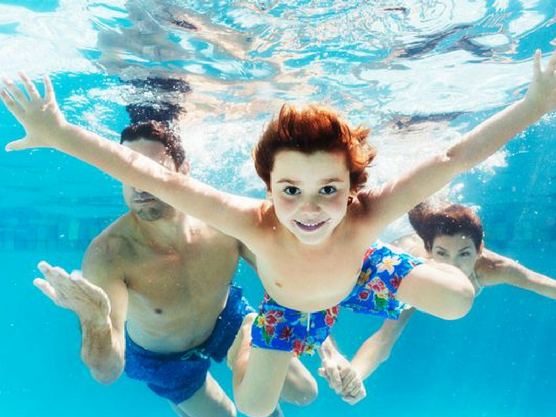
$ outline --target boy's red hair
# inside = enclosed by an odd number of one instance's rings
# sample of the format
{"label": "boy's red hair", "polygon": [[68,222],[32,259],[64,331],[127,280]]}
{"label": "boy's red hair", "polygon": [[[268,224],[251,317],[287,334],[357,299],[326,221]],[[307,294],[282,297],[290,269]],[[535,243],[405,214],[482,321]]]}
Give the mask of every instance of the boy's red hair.
{"label": "boy's red hair", "polygon": [[308,154],[320,151],[340,151],[345,153],[347,168],[350,173],[350,189],[354,192],[364,185],[367,179],[367,173],[364,169],[373,161],[377,151],[366,142],[370,129],[362,127],[352,128],[333,111],[319,106],[313,105],[303,109],[298,109],[286,103],[282,108],[277,119],[272,120],[258,142],[253,151],[253,156],[257,173],[265,183],[270,190],[270,177],[276,154],[283,150],[293,150]]}

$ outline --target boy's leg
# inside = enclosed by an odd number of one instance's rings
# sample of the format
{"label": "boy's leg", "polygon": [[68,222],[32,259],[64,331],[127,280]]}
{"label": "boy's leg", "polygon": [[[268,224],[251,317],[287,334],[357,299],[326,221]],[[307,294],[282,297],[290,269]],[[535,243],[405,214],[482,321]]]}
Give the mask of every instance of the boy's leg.
{"label": "boy's leg", "polygon": [[184,417],[235,417],[237,413],[233,403],[210,373],[207,373],[205,384],[188,399],[177,405],[171,405],[174,410],[179,416]]}
{"label": "boy's leg", "polygon": [[[301,362],[298,358],[292,357],[280,396],[280,400],[299,405],[308,405],[315,399],[318,393],[318,387],[314,378]],[[228,364],[230,368],[234,370],[234,374],[238,373],[243,376],[246,369],[249,353],[251,349],[250,345],[251,337],[251,327],[257,315],[256,313],[252,313],[246,316],[232,346],[228,352]],[[282,415],[278,407],[277,409],[273,415]]]}

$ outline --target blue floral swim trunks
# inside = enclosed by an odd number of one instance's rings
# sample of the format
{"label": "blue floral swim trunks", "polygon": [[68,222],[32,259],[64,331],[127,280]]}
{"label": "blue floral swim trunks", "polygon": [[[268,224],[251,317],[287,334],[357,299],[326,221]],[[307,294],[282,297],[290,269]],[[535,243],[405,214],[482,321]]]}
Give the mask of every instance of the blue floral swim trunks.
{"label": "blue floral swim trunks", "polygon": [[252,345],[256,347],[275,350],[292,351],[298,356],[302,354],[313,354],[328,336],[337,319],[340,307],[348,308],[358,313],[369,314],[391,319],[397,319],[402,311],[409,307],[395,298],[399,286],[403,278],[416,266],[422,264],[420,260],[408,254],[402,252],[388,245],[377,242],[368,248],[364,256],[362,267],[358,281],[349,296],[338,305],[329,309],[316,312],[302,312],[282,306],[275,301],[266,293],[259,307],[259,313],[252,326]]}

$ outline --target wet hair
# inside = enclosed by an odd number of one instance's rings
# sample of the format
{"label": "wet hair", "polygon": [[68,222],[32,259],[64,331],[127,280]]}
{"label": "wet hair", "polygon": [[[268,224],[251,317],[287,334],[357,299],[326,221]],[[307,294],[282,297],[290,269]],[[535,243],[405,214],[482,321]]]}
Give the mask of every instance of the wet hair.
{"label": "wet hair", "polygon": [[314,105],[300,110],[286,103],[281,109],[278,117],[270,122],[253,151],[256,172],[270,190],[270,176],[274,163],[276,154],[283,150],[292,150],[308,154],[323,151],[329,152],[340,151],[345,153],[347,166],[350,176],[350,189],[354,192],[364,185],[367,179],[367,173],[364,169],[373,161],[377,151],[366,142],[370,129],[362,127],[352,128],[334,112],[328,109]]}
{"label": "wet hair", "polygon": [[148,140],[160,143],[165,147],[166,152],[172,159],[177,170],[182,166],[185,161],[185,152],[182,143],[172,130],[167,123],[155,121],[147,121],[149,122],[131,124],[124,129],[121,133],[120,143],[131,142],[142,139]]}
{"label": "wet hair", "polygon": [[469,236],[472,240],[477,251],[479,251],[483,240],[483,227],[480,219],[477,215],[471,208],[457,204],[445,204],[444,207],[435,207],[425,201],[413,208],[409,213],[409,221],[416,232],[424,242],[425,248],[429,253],[432,249],[434,239],[442,235],[452,236],[459,233]]}

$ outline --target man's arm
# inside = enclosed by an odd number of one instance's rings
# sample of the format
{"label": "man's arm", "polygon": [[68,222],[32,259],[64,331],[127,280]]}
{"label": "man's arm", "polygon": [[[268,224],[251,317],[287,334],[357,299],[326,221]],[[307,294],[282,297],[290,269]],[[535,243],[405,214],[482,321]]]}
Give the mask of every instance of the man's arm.
{"label": "man's arm", "polygon": [[128,303],[128,291],[124,279],[124,275],[117,262],[113,261],[114,255],[110,246],[104,239],[97,238],[89,247],[85,255],[82,266],[84,276],[93,284],[104,290],[109,302],[109,308],[108,315],[101,316],[98,321],[88,320],[80,318],[82,335],[81,358],[89,368],[94,378],[101,383],[110,383],[116,380],[123,372],[125,361],[125,325]]}
{"label": "man's arm", "polygon": [[201,220],[227,234],[242,240],[251,237],[256,223],[260,220],[262,205],[261,201],[237,196],[221,192],[188,176],[169,170],[152,160],[115,142],[103,138],[67,122],[58,107],[50,80],[45,76],[45,98],[40,96],[35,86],[23,73],[21,77],[29,98],[9,80],[3,80],[4,86],[9,92],[11,96],[4,90],[0,91],[0,96],[8,109],[23,126],[26,132],[25,138],[8,144],[6,150],[16,150],[34,147],[51,147],[74,156],[102,170],[110,175],[131,186],[139,188],[156,196],[175,208]]}
{"label": "man's arm", "polygon": [[[38,288],[58,306],[71,310],[78,316],[82,334],[81,357],[90,370],[93,376],[98,382],[107,384],[116,380],[123,371],[125,346],[122,335],[123,322],[119,323],[119,318],[125,315],[127,296],[126,288],[119,289],[117,284],[110,284],[106,278],[99,274],[99,281],[104,281],[106,291],[83,277],[77,270],[69,274],[63,269],[59,267],[54,267],[43,261],[38,266],[44,277],[35,279],[33,284]],[[91,267],[88,272],[97,271],[99,267]]]}
{"label": "man's arm", "polygon": [[485,121],[468,133],[457,143],[445,151],[433,157],[404,174],[400,178],[390,182],[376,190],[360,193],[362,201],[368,200],[372,208],[373,222],[377,222],[377,216],[382,224],[387,224],[430,196],[449,182],[457,175],[471,168],[490,156],[516,135],[556,107],[556,50],[552,55],[545,70],[541,70],[540,51],[536,51],[534,59],[534,71],[533,78],[525,98],[518,101]]}
{"label": "man's arm", "polygon": [[556,280],[544,275],[531,270],[519,264],[513,260],[490,251],[484,250],[484,257],[486,258],[482,263],[487,264],[480,267],[480,283],[485,286],[490,286],[500,284],[507,284],[528,290],[549,298],[556,299]]}

